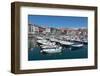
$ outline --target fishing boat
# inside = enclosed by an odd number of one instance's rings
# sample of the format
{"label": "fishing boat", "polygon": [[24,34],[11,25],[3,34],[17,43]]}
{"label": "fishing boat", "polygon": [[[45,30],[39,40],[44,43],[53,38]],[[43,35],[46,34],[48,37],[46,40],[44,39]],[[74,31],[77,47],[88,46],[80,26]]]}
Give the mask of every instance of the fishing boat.
{"label": "fishing boat", "polygon": [[42,45],[40,45],[41,49],[41,52],[44,53],[60,53],[62,51],[62,47],[60,45],[56,45],[56,43],[54,42],[47,41],[49,42],[45,43],[42,42]]}
{"label": "fishing boat", "polygon": [[37,40],[37,43],[40,45],[48,45],[49,43],[49,41],[44,39],[40,40]]}
{"label": "fishing boat", "polygon": [[56,48],[58,46],[56,45],[52,45],[48,44],[50,45],[41,45],[39,46],[43,49],[48,48]]}
{"label": "fishing boat", "polygon": [[82,44],[73,44],[72,47],[82,47],[84,45]]}
{"label": "fishing boat", "polygon": [[60,40],[59,42],[62,47],[65,48],[70,48],[72,44],[73,45],[75,43],[68,41],[62,41]]}
{"label": "fishing boat", "polygon": [[40,51],[42,53],[52,54],[55,53],[61,53],[62,51],[62,47],[61,46],[57,47],[53,46],[55,47],[51,46],[53,47],[48,46],[47,48],[47,46]]}
{"label": "fishing boat", "polygon": [[70,51],[71,50],[79,49],[83,47],[83,44],[75,44],[71,45]]}
{"label": "fishing boat", "polygon": [[88,40],[84,40],[83,42],[84,44],[88,44]]}
{"label": "fishing boat", "polygon": [[74,43],[73,42],[65,41],[60,41],[59,40],[60,44],[65,45],[73,45]]}
{"label": "fishing boat", "polygon": [[44,37],[39,37],[38,35],[37,39],[40,40],[44,39],[42,38]]}

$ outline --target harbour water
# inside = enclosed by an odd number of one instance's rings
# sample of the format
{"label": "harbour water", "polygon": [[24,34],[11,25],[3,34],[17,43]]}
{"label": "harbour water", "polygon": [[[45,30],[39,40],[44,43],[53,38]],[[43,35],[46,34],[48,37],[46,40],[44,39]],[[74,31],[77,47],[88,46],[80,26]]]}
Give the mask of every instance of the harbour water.
{"label": "harbour water", "polygon": [[29,50],[28,51],[28,59],[29,61],[36,60],[34,61],[39,60],[49,60],[62,59],[77,59],[88,58],[88,45],[86,44],[84,44],[84,46],[80,48],[75,49],[71,49],[71,50],[68,48],[63,48],[62,52],[60,53],[48,54],[44,54],[40,52],[42,50],[38,47],[33,48]]}

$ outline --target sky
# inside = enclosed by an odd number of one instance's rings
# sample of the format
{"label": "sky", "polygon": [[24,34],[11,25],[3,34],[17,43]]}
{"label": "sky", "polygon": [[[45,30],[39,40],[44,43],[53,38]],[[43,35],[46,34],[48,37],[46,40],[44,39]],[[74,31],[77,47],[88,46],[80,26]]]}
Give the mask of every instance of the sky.
{"label": "sky", "polygon": [[68,16],[52,16],[48,15],[50,16],[46,15],[28,15],[28,23],[31,24],[36,24],[43,27],[47,27],[60,28],[87,28],[88,24],[88,17],[82,17]]}

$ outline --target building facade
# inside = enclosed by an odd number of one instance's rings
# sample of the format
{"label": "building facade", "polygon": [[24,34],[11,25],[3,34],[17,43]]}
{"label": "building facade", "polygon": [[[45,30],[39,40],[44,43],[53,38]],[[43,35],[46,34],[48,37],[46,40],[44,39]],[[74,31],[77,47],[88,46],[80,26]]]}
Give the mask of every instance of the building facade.
{"label": "building facade", "polygon": [[33,24],[29,24],[28,27],[28,33],[30,34],[34,34],[39,32],[39,27],[34,24],[32,25]]}

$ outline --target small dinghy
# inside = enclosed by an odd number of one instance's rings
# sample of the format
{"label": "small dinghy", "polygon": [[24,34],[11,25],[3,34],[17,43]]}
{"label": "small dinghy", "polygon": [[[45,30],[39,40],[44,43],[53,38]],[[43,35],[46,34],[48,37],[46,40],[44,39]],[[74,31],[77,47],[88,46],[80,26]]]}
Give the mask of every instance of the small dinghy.
{"label": "small dinghy", "polygon": [[83,47],[83,44],[75,44],[71,45],[71,46],[70,50],[74,50],[79,49]]}
{"label": "small dinghy", "polygon": [[84,45],[82,44],[73,44],[72,47],[82,47]]}

